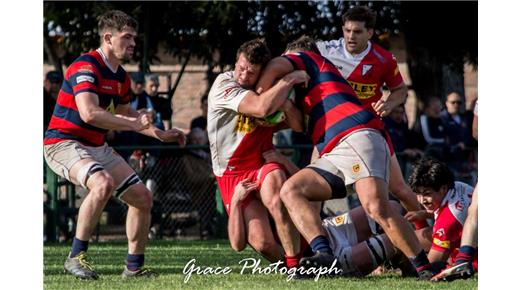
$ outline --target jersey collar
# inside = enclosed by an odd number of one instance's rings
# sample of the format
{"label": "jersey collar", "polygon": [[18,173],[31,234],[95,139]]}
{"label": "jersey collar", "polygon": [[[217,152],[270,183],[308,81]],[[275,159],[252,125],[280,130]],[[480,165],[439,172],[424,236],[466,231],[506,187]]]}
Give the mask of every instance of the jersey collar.
{"label": "jersey collar", "polygon": [[115,69],[112,67],[108,61],[107,57],[106,57],[101,48],[98,48],[96,51],[99,53],[105,64],[113,73],[115,73],[117,72],[117,68]]}
{"label": "jersey collar", "polygon": [[355,56],[348,52],[346,48],[345,38],[341,38],[341,42],[342,48],[344,52],[348,59],[359,60],[363,59],[369,52],[370,51],[372,46],[371,41],[368,41],[368,45],[367,48],[360,53],[356,55]]}

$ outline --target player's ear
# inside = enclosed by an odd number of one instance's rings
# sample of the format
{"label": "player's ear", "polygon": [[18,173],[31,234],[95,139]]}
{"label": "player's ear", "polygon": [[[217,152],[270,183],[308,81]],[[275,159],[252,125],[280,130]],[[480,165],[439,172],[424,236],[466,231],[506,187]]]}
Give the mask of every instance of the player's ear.
{"label": "player's ear", "polygon": [[103,35],[103,42],[104,42],[110,45],[112,44],[111,41],[112,34],[111,33],[107,31],[108,32],[104,32]]}
{"label": "player's ear", "polygon": [[448,185],[442,185],[440,188],[439,192],[444,196],[449,190]]}
{"label": "player's ear", "polygon": [[374,33],[374,29],[373,28],[369,28],[368,31],[368,35],[370,40],[371,39]]}

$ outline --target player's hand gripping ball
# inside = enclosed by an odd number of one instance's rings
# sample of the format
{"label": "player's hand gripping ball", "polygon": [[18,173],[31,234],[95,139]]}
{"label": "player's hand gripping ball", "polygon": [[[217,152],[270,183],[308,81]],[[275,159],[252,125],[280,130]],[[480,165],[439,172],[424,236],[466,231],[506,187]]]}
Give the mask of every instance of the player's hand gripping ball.
{"label": "player's hand gripping ball", "polygon": [[[265,117],[264,116],[264,120],[268,123],[272,125],[275,125],[280,123],[284,121],[286,117],[284,112],[282,111],[277,111],[272,114]],[[287,97],[289,100],[294,101],[295,97],[295,93],[294,89],[291,89],[288,94],[288,97]]]}

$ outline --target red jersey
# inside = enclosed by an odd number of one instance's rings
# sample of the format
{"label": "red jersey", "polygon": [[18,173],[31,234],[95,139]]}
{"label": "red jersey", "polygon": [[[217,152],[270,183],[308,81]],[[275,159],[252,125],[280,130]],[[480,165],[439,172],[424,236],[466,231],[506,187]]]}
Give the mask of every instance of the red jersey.
{"label": "red jersey", "polygon": [[75,140],[87,146],[100,146],[104,144],[106,134],[108,130],[96,127],[86,123],[81,119],[76,102],[75,98],[79,93],[86,92],[95,93],[99,99],[99,106],[113,114],[117,105],[129,103],[130,97],[130,80],[126,71],[120,65],[115,72],[110,68],[100,49],[82,55],[71,64],[67,70],[65,76],[64,81],[58,95],[54,111],[44,138],[44,145],[53,144],[65,140]]}
{"label": "red jersey", "polygon": [[435,222],[433,228],[433,238],[432,249],[442,252],[449,251],[451,258],[454,259],[459,250],[462,234],[462,229],[468,213],[468,209],[472,201],[473,187],[461,182],[455,182],[454,188],[448,191],[441,204],[440,208],[435,211]]}
{"label": "red jersey", "polygon": [[403,83],[403,80],[398,67],[395,57],[389,52],[374,43],[368,42],[368,46],[364,51],[357,55],[353,56],[345,49],[345,43],[344,38],[339,38],[341,39],[322,42],[317,42],[320,53],[334,64],[352,87],[356,95],[362,103],[365,108],[375,114],[371,104],[378,101],[382,96],[382,89],[384,84],[390,88],[396,87]]}

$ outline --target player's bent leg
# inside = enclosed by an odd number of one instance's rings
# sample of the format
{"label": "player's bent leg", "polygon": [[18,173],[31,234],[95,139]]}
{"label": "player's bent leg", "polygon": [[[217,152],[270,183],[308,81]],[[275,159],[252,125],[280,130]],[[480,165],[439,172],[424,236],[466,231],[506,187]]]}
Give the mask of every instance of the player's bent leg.
{"label": "player's bent leg", "polygon": [[86,197],[79,208],[76,232],[76,238],[86,241],[90,239],[92,232],[97,224],[104,208],[111,195],[114,185],[114,181],[111,175],[98,163],[94,159],[87,158],[79,161],[73,165],[69,173],[72,182],[79,184],[84,185],[89,191]]}
{"label": "player's bent leg", "polygon": [[128,241],[128,254],[126,262],[126,266],[122,274],[122,278],[145,277],[152,277],[157,275],[149,269],[143,268],[145,248],[148,237],[148,233],[150,226],[152,202],[152,194],[145,186],[130,166],[123,161],[111,169],[115,184],[114,195],[123,201],[128,205],[128,209],[126,223],[126,230]]}
{"label": "player's bent leg", "polygon": [[[330,242],[322,226],[319,214],[316,210],[314,201],[320,201],[332,198],[332,190],[327,180],[314,169],[306,168],[299,171],[285,182],[281,191],[281,197],[291,217],[297,228],[303,236],[308,242],[315,254],[310,257],[305,257],[300,260],[300,265],[306,268],[319,267],[327,267],[330,271],[330,275],[337,275],[343,272],[337,263],[330,246]],[[340,185],[344,188],[342,180]]]}
{"label": "player's bent leg", "polygon": [[387,183],[382,179],[375,177],[367,177],[356,181],[356,189],[362,205],[365,209],[370,217],[374,219],[383,229],[392,242],[412,263],[418,274],[420,280],[430,280],[434,274],[431,265],[425,252],[421,247],[417,238],[412,228],[402,216],[390,208],[388,200]]}
{"label": "player's bent leg", "polygon": [[261,186],[260,195],[262,202],[266,207],[273,218],[275,222],[277,232],[286,255],[290,257],[296,256],[300,250],[299,232],[294,225],[287,211],[280,198],[280,190],[283,184],[286,179],[285,174],[281,169],[276,169],[267,174],[263,181]]}
{"label": "player's bent leg", "polygon": [[407,211],[416,211],[422,209],[417,199],[416,195],[405,181],[400,168],[396,155],[395,154],[390,157],[390,169],[389,186],[389,190],[402,202],[404,206]]}
{"label": "player's bent leg", "polygon": [[358,243],[351,248],[351,260],[350,262],[356,271],[358,275],[364,276],[369,274],[379,266],[382,265],[385,260],[390,259],[396,254],[396,250],[385,233],[380,235],[375,235],[362,242]]}
{"label": "player's bent leg", "polygon": [[80,206],[78,214],[76,232],[71,252],[64,265],[65,269],[75,276],[84,279],[97,279],[97,275],[93,270],[88,256],[86,252],[91,235],[111,194],[114,184],[112,176],[105,170],[101,164],[90,158],[85,158],[75,163],[69,172],[69,177],[72,182],[86,187],[89,191],[86,197]]}
{"label": "player's bent leg", "polygon": [[280,195],[283,202],[288,211],[293,222],[298,230],[309,243],[316,237],[320,235],[326,235],[321,225],[321,220],[318,212],[314,208],[314,204],[310,201],[322,201],[332,198],[332,193],[331,188],[326,180],[313,169],[304,168],[291,177],[283,184]]}
{"label": "player's bent leg", "polygon": [[271,262],[276,262],[283,259],[283,248],[276,242],[269,222],[267,209],[264,206],[258,199],[252,199],[251,201],[243,211],[244,219],[246,227],[247,237],[248,244],[257,252],[259,253]]}

